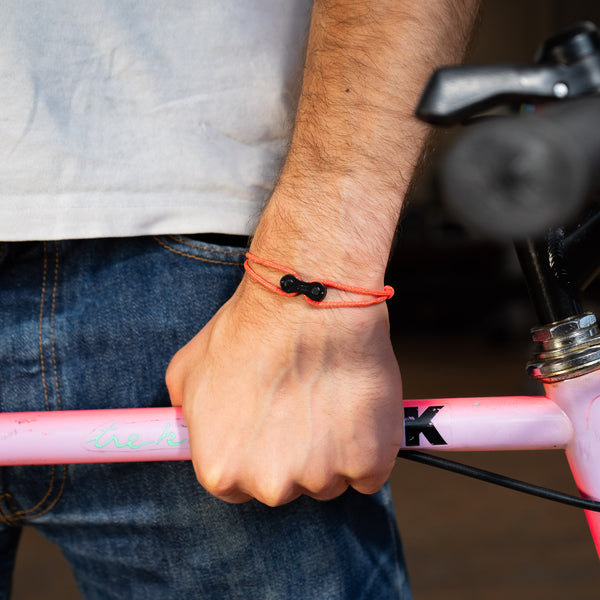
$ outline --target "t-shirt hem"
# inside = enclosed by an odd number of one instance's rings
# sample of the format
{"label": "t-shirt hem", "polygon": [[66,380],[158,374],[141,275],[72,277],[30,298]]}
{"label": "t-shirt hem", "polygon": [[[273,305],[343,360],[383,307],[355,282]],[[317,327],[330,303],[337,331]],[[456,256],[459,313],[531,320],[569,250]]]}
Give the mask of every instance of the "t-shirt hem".
{"label": "t-shirt hem", "polygon": [[113,195],[94,200],[76,195],[0,198],[0,241],[20,241],[130,237],[150,235],[208,233],[239,235],[251,235],[256,225],[260,211],[260,204],[253,200],[234,198],[224,198],[219,195],[179,195],[175,194],[153,195],[139,195],[127,193]]}

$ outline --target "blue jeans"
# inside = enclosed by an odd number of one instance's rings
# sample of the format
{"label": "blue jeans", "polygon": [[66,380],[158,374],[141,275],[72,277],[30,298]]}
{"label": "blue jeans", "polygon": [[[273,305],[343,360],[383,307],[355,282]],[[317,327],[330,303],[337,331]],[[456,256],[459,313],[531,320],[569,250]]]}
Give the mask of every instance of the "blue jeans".
{"label": "blue jeans", "polygon": [[[305,498],[275,509],[253,502],[233,506],[213,498],[198,485],[190,462],[150,463],[0,467],[0,598],[8,598],[15,553],[22,525],[31,525],[63,550],[85,598],[143,600],[170,598],[261,599],[385,599],[410,597],[389,488],[369,497],[351,491],[328,503]],[[190,238],[167,236],[113,240],[93,240],[0,244],[0,411],[59,410],[170,405],[163,374],[172,355],[196,333],[235,289],[242,275],[243,249],[207,244]]]}

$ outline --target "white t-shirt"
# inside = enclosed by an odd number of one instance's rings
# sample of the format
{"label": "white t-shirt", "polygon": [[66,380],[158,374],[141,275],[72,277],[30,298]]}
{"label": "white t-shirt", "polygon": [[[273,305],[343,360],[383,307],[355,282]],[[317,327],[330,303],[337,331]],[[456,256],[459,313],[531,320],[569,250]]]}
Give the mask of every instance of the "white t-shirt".
{"label": "white t-shirt", "polygon": [[3,0],[0,9],[0,240],[58,239],[205,232],[249,234],[273,186],[287,147],[300,85],[312,0],[93,0]]}

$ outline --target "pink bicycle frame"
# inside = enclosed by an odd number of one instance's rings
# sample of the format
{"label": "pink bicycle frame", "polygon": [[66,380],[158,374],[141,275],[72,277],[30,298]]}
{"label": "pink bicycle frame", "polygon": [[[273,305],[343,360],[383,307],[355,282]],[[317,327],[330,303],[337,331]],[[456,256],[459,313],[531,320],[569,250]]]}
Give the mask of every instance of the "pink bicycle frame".
{"label": "pink bicycle frame", "polygon": [[[403,449],[443,451],[465,451],[565,449],[574,478],[582,496],[591,499],[600,499],[600,479],[597,475],[600,459],[600,370],[570,380],[546,384],[546,396],[534,397],[527,396],[414,400],[405,400],[405,430]],[[0,465],[49,464],[186,460],[190,458],[188,431],[180,408],[149,408],[107,410],[11,413],[0,414]],[[600,512],[585,511],[597,550],[600,556]]]}

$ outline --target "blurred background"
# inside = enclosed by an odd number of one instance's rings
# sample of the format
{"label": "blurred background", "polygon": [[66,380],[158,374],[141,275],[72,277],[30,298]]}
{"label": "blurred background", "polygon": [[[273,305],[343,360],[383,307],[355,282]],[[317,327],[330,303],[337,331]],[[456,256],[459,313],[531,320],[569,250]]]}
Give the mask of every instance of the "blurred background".
{"label": "blurred background", "polygon": [[[536,323],[511,245],[482,239],[456,223],[433,193],[431,173],[427,166],[416,184],[401,225],[397,246],[390,266],[389,281],[398,291],[390,305],[393,336],[403,374],[406,399],[458,396],[536,394],[542,390],[525,375],[524,366],[530,355],[529,328]],[[597,599],[600,591],[600,565],[581,511],[460,477],[399,459],[391,479],[415,600],[493,599],[499,598],[556,600],[571,597]],[[596,0],[483,0],[481,18],[468,63],[530,62],[539,44],[547,37],[579,21],[588,19],[600,25],[600,2]],[[70,600],[80,598],[69,568],[58,549],[27,527],[19,552],[15,574],[13,600],[53,599]],[[561,451],[542,452],[462,453],[449,457],[556,489],[576,493],[566,462]],[[587,299],[589,309],[600,303],[599,283],[591,286]]]}
{"label": "blurred background", "polygon": [[[392,324],[396,351],[403,375],[405,397],[410,399],[461,396],[534,394],[544,391],[524,374],[532,349],[528,330],[536,323],[512,245],[491,241],[466,230],[454,220],[436,194],[432,169],[440,155],[434,151],[417,183],[402,222],[389,276],[398,291],[392,305]],[[535,599],[598,598],[600,594],[600,566],[582,511],[524,495],[399,459],[393,474],[392,484],[415,600]],[[600,3],[596,0],[483,0],[480,24],[467,63],[531,62],[542,40],[584,19],[600,25]],[[555,489],[577,494],[562,450],[543,452],[459,453],[446,457]],[[586,291],[586,309],[595,310],[600,298],[598,281]],[[438,148],[446,145],[453,132],[446,132],[439,141]]]}

